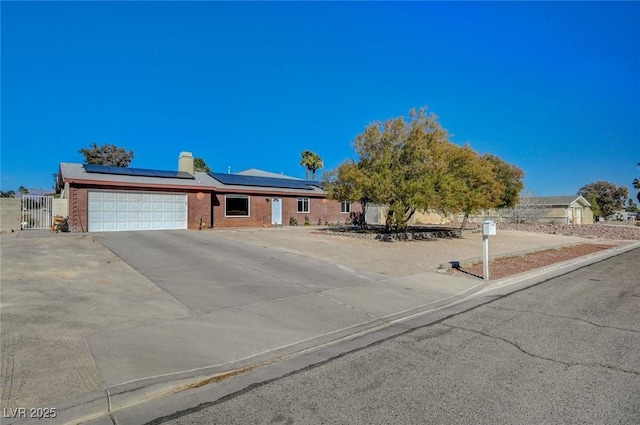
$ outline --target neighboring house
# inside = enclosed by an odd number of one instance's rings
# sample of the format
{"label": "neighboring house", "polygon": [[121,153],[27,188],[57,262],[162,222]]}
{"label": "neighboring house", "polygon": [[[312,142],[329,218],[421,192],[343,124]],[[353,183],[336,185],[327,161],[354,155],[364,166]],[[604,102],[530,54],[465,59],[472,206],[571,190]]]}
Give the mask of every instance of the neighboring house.
{"label": "neighboring house", "polygon": [[178,161],[178,171],[99,166],[73,163],[61,163],[58,178],[58,191],[69,203],[69,223],[72,232],[149,230],[172,229],[194,229],[214,227],[250,227],[280,225],[288,225],[290,221],[302,225],[307,221],[311,224],[345,222],[353,209],[359,208],[359,204],[328,200],[318,183],[253,169],[234,174],[194,172],[192,153],[182,152]]}
{"label": "neighboring house", "polygon": [[569,195],[567,196],[537,197],[529,197],[521,198],[520,203],[516,208],[524,209],[539,210],[544,211],[544,213],[536,217],[536,221],[545,222],[551,222],[563,224],[593,224],[594,219],[590,204],[583,196]]}
{"label": "neighboring house", "polygon": [[[591,205],[584,197],[576,195],[569,195],[567,196],[537,197],[521,197],[519,203],[514,208],[506,209],[494,209],[480,212],[469,217],[469,221],[474,222],[481,222],[488,219],[500,222],[504,221],[517,222],[542,222],[562,224],[592,224],[594,221],[593,213],[591,209]],[[457,219],[461,220],[462,216]]]}

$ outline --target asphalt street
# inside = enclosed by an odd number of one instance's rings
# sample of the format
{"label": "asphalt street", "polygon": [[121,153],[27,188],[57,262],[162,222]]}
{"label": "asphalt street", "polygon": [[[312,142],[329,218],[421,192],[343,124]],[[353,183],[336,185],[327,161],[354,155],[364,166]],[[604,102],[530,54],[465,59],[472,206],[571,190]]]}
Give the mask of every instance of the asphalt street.
{"label": "asphalt street", "polygon": [[425,327],[420,328],[270,381],[240,390],[220,399],[210,398],[197,407],[155,420],[153,424],[265,424],[269,423],[298,424],[423,424],[427,423],[468,424],[566,424],[631,424],[640,422],[640,266],[640,248],[528,288]]}

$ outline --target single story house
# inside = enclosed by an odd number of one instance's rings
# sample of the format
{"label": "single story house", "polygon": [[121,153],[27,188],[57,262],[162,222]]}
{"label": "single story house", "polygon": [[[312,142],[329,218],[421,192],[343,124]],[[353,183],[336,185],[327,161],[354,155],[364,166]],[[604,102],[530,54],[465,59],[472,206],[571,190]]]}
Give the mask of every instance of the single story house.
{"label": "single story house", "polygon": [[359,209],[359,204],[329,200],[319,183],[253,169],[238,173],[194,172],[192,153],[181,152],[178,162],[178,170],[174,171],[92,165],[73,163],[61,163],[58,175],[58,191],[69,204],[69,223],[71,232],[220,228],[227,227],[247,227],[336,223],[345,223],[349,218],[350,212]]}
{"label": "single story house", "polygon": [[544,222],[554,222],[564,224],[593,224],[594,220],[591,204],[582,196],[570,195],[566,196],[538,197],[529,197],[521,199],[520,205],[525,205],[531,208],[540,209],[544,210],[544,214],[537,220]]}
{"label": "single story house", "polygon": [[[520,222],[540,222],[562,224],[592,224],[594,220],[591,204],[583,197],[578,195],[570,195],[566,196],[536,197],[529,196],[521,197],[518,204],[513,208],[484,210],[470,216],[469,221],[478,223],[483,221],[489,219],[499,222],[505,221]],[[463,217],[461,214],[456,220],[461,221]]]}

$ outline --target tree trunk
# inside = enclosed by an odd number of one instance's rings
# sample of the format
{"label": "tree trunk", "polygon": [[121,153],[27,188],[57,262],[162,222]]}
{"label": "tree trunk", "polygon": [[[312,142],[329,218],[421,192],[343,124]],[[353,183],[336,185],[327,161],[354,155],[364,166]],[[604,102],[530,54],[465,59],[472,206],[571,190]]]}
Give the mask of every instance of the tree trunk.
{"label": "tree trunk", "polygon": [[465,213],[464,216],[462,223],[461,230],[466,230],[466,226],[469,215],[468,213]]}
{"label": "tree trunk", "polygon": [[385,222],[385,232],[388,233],[390,232],[390,223],[392,219],[393,215],[393,211],[392,211],[389,209],[387,213],[387,216]]}
{"label": "tree trunk", "polygon": [[416,210],[414,208],[410,207],[406,207],[405,210],[405,227],[409,226],[408,225],[408,223],[414,214]]}
{"label": "tree trunk", "polygon": [[366,200],[362,200],[360,201],[361,207],[363,220],[362,224],[362,228],[365,229],[367,228],[366,216],[367,202]]}

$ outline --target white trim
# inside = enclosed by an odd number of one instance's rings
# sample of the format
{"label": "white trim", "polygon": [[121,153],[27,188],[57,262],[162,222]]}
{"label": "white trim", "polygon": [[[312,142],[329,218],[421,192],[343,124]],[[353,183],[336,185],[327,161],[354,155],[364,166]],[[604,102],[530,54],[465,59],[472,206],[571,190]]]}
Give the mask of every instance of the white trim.
{"label": "white trim", "polygon": [[[248,195],[225,195],[225,204],[224,206],[225,218],[248,218],[252,215],[250,214],[251,208],[251,197]],[[227,215],[227,198],[236,198],[236,199],[240,198],[247,199],[247,215]]]}
{"label": "white trim", "polygon": [[[341,209],[340,213],[343,214],[350,214],[351,212],[351,203],[348,201],[341,201],[340,207]],[[343,205],[347,205],[348,209],[348,211],[343,211]]]}
{"label": "white trim", "polygon": [[[310,212],[310,198],[308,197],[298,197],[297,200],[297,213],[302,214],[309,214]],[[299,204],[300,200],[305,200],[306,198],[307,204],[307,210],[305,211],[300,211],[299,208]]]}

